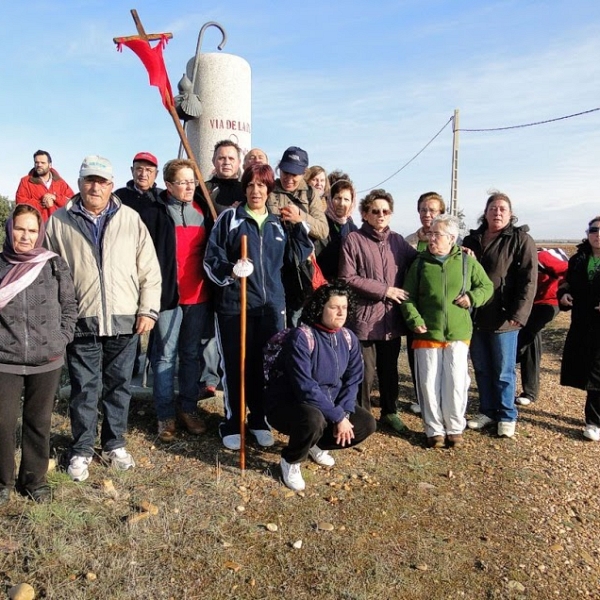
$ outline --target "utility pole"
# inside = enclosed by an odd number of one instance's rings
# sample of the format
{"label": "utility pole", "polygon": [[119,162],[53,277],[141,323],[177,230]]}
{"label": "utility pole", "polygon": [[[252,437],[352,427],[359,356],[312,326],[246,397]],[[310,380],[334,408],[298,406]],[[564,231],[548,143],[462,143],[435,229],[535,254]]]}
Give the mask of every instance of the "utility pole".
{"label": "utility pole", "polygon": [[452,166],[451,189],[449,213],[454,216],[458,216],[458,201],[457,197],[458,183],[458,163],[459,141],[459,110],[455,108],[453,119],[453,134],[452,157]]}

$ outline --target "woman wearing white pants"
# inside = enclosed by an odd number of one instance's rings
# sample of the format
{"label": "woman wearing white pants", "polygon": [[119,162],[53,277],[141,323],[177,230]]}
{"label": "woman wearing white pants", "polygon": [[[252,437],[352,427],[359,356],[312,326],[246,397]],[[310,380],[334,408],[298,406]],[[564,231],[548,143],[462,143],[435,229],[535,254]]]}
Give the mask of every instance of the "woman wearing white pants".
{"label": "woman wearing white pants", "polygon": [[405,288],[409,295],[401,307],[407,326],[415,333],[414,340],[416,379],[428,446],[436,448],[445,446],[446,439],[450,446],[460,445],[463,440],[462,434],[466,425],[465,415],[468,389],[470,381],[468,373],[468,350],[473,328],[469,309],[485,304],[494,292],[492,283],[477,260],[465,254],[455,245],[459,231],[457,218],[443,214],[435,218],[428,233],[429,239],[428,248],[419,254],[409,269],[405,284]]}

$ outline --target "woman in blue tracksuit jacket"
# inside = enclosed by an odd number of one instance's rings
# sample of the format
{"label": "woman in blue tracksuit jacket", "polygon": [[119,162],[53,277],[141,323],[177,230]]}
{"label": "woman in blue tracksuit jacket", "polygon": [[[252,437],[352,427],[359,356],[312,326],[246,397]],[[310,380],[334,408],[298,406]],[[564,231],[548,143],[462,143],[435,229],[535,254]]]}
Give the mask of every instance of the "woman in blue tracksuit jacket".
{"label": "woman in blue tracksuit jacket", "polygon": [[[275,178],[271,166],[254,164],[244,171],[241,182],[246,195],[246,202],[238,207],[225,210],[219,217],[211,232],[206,249],[204,263],[207,275],[218,287],[215,296],[215,308],[217,319],[217,340],[224,365],[225,422],[221,424],[220,431],[225,447],[234,450],[240,449],[240,316],[241,310],[240,281],[232,271],[241,256],[242,236],[247,235],[248,256],[255,270],[247,278],[247,313],[245,394],[249,411],[247,421],[249,429],[261,446],[269,446],[275,443],[265,418],[262,402],[263,378],[262,349],[268,339],[285,326],[285,296],[281,275],[287,236],[278,216],[271,214],[266,207],[267,197],[274,187]],[[286,230],[296,238],[302,253],[301,259],[306,261],[314,249],[308,237],[308,230],[301,222]]]}
{"label": "woman in blue tracksuit jacket", "polygon": [[288,446],[283,450],[280,463],[284,483],[293,490],[302,490],[305,486],[299,465],[310,456],[320,466],[333,466],[335,462],[328,450],[338,450],[360,443],[376,430],[375,420],[369,411],[355,404],[363,377],[363,364],[361,346],[355,334],[343,327],[349,311],[351,292],[346,285],[335,282],[320,287],[309,300],[302,312],[300,326],[292,330],[285,340],[282,349],[269,373],[269,379],[265,392],[265,409],[269,423],[276,429],[289,437]]}

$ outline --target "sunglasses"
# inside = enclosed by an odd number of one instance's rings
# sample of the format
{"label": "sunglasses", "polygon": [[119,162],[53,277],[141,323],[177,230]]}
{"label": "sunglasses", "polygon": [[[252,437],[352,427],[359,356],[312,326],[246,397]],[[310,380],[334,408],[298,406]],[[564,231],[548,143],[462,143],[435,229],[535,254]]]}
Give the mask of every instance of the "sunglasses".
{"label": "sunglasses", "polygon": [[592,226],[594,227],[589,227],[587,231],[589,235],[590,234],[591,234],[600,232],[600,227],[596,226]]}
{"label": "sunglasses", "polygon": [[370,209],[370,214],[377,216],[381,215],[385,216],[389,216],[392,212],[391,210],[387,209]]}

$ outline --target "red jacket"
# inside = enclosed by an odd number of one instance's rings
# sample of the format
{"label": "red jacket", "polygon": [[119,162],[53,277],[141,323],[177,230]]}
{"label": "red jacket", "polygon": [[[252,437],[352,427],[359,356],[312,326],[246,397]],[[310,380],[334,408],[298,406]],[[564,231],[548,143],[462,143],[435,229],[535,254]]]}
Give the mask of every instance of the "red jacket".
{"label": "red jacket", "polygon": [[557,257],[552,252],[545,249],[538,250],[538,278],[537,289],[534,304],[544,304],[558,306],[557,292],[559,283],[567,272],[568,262]]}
{"label": "red jacket", "polygon": [[[60,176],[57,171],[51,168],[52,180],[49,188],[47,188],[40,178],[36,175],[33,169],[25,176],[20,181],[16,194],[16,204],[27,204],[36,208],[40,213],[44,222],[48,220],[52,213],[59,208],[63,207],[74,194],[70,187]],[[53,206],[48,208],[42,207],[41,200],[46,193],[52,193],[56,195],[56,199]]]}

